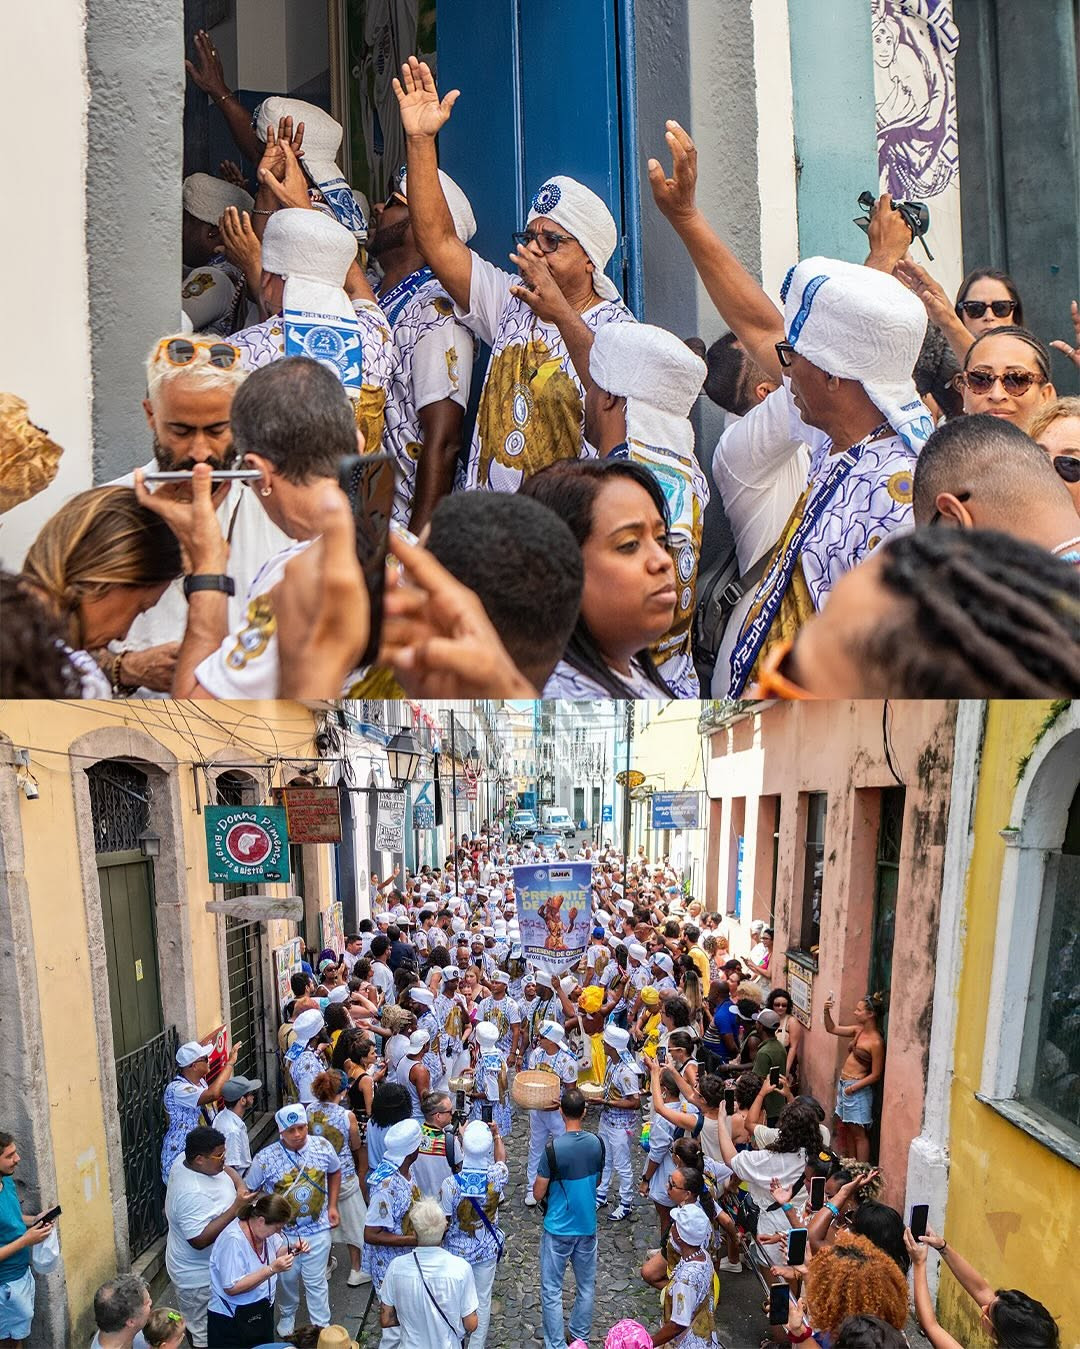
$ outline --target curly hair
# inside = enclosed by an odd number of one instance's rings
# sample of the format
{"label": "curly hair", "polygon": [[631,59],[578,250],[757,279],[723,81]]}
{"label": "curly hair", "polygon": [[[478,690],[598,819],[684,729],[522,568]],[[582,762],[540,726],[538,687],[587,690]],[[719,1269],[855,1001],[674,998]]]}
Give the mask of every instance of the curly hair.
{"label": "curly hair", "polygon": [[908,1292],[906,1280],[894,1263],[865,1238],[840,1231],[833,1245],[821,1248],[810,1261],[806,1282],[806,1295],[814,1328],[832,1334],[849,1316],[874,1314],[899,1330],[906,1324],[908,1312]]}
{"label": "curly hair", "polygon": [[60,621],[23,588],[20,579],[8,573],[0,573],[0,618],[3,622],[4,640],[0,647],[0,698],[59,699],[80,697],[80,681],[62,647],[65,634]]}
{"label": "curly hair", "polygon": [[414,1013],[403,1006],[395,1005],[388,1005],[382,1009],[380,1019],[383,1026],[391,1035],[410,1033],[405,1028],[409,1026],[415,1029],[416,1018]]}
{"label": "curly hair", "polygon": [[735,1101],[739,1109],[746,1110],[754,1101],[761,1090],[764,1080],[761,1076],[752,1072],[744,1072],[734,1082]]}
{"label": "curly hair", "polygon": [[805,1105],[795,1101],[785,1106],[778,1120],[778,1137],[768,1150],[780,1153],[794,1153],[802,1151],[806,1158],[816,1156],[821,1149],[821,1135],[819,1123],[814,1113]]}

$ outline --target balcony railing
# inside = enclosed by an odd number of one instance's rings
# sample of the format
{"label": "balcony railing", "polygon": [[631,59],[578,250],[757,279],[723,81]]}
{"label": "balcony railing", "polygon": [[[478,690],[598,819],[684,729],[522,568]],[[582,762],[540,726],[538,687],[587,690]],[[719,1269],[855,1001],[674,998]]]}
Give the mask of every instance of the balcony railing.
{"label": "balcony railing", "polygon": [[702,700],[698,723],[698,732],[703,735],[722,728],[733,721],[763,706],[755,701],[723,699],[724,700]]}

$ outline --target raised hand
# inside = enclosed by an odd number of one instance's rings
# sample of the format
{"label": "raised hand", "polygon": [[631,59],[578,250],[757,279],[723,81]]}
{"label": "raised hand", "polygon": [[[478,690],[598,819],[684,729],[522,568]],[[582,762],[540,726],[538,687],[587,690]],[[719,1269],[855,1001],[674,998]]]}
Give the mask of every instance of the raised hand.
{"label": "raised hand", "polygon": [[392,82],[397,97],[404,131],[407,137],[420,136],[434,137],[449,119],[453,105],[461,94],[459,90],[452,90],[440,100],[430,68],[414,56],[410,56],[408,62],[402,66],[402,78]]}
{"label": "raised hand", "polygon": [[511,294],[523,300],[543,322],[557,323],[559,319],[575,313],[556,282],[546,259],[536,257],[526,246],[519,244],[514,253],[508,255],[521,274],[523,284],[511,286]]}
{"label": "raised hand", "polygon": [[243,190],[248,190],[248,181],[242,169],[236,162],[226,159],[219,162],[219,175],[222,179]]}
{"label": "raised hand", "polygon": [[668,177],[657,159],[648,160],[648,175],[655,202],[662,212],[673,224],[696,215],[697,151],[691,136],[676,121],[669,120],[666,124],[665,138],[672,156],[672,172]]}
{"label": "raised hand", "polygon": [[198,88],[214,99],[226,96],[230,91],[224,77],[222,63],[209,35],[203,29],[195,33],[194,42],[196,62],[185,60],[185,67],[189,76]]}
{"label": "raised hand", "polygon": [[227,259],[242,271],[250,284],[253,278],[257,287],[261,268],[261,243],[254,230],[250,215],[231,206],[226,208],[219,222],[223,251]]}
{"label": "raised hand", "polygon": [[268,129],[267,148],[257,173],[259,183],[268,189],[280,208],[314,209],[308,191],[308,183],[292,145],[288,139],[277,140],[272,127]]}
{"label": "raised hand", "polygon": [[883,261],[888,266],[903,258],[911,244],[914,236],[903,214],[898,210],[893,209],[890,193],[883,193],[870,210],[868,231],[871,259]]}
{"label": "raised hand", "polygon": [[1070,346],[1066,341],[1056,340],[1050,343],[1051,347],[1061,352],[1071,360],[1080,369],[1080,303],[1074,299],[1071,304],[1071,318],[1074,330],[1075,345]]}
{"label": "raised hand", "polygon": [[953,305],[942,287],[925,269],[909,259],[903,259],[896,263],[893,274],[924,303],[930,321],[942,328],[957,321]]}

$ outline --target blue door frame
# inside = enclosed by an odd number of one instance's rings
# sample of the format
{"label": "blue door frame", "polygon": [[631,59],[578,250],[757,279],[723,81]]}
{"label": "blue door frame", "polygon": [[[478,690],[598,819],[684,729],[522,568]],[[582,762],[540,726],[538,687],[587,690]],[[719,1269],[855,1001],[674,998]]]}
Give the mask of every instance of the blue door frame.
{"label": "blue door frame", "polygon": [[438,0],[437,35],[440,93],[458,87],[462,94],[440,139],[440,163],[469,195],[479,226],[471,246],[491,263],[510,268],[511,234],[523,227],[532,193],[550,176],[562,173],[578,179],[600,195],[611,211],[619,231],[619,244],[607,270],[635,312],[641,317],[640,234],[640,186],[637,137],[634,20],[634,0],[549,0],[543,7],[516,0]]}

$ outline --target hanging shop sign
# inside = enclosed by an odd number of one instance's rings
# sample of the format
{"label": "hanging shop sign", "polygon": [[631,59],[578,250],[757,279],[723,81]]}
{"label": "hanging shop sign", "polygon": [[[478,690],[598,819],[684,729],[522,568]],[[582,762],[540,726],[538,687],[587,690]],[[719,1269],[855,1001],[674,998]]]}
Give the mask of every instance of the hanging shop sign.
{"label": "hanging shop sign", "polygon": [[280,807],[208,807],[204,809],[209,879],[211,883],[249,884],[253,882],[287,882],[290,878],[286,811]]}
{"label": "hanging shop sign", "polygon": [[424,782],[416,785],[415,796],[413,803],[413,827],[417,830],[430,830],[435,828],[436,824],[435,817],[434,786],[433,782]]}
{"label": "hanging shop sign", "polygon": [[404,848],[404,821],[406,798],[405,792],[394,790],[378,790],[377,795],[377,807],[375,841],[375,850],[394,853],[402,852]]}
{"label": "hanging shop sign", "polygon": [[698,829],[700,825],[700,800],[698,792],[656,792],[651,795],[652,830],[685,829]]}
{"label": "hanging shop sign", "polygon": [[301,972],[302,956],[302,943],[300,938],[294,938],[274,950],[275,979],[279,1008],[283,1012],[286,1003],[293,998],[291,979],[293,974]]}
{"label": "hanging shop sign", "polygon": [[341,902],[335,902],[321,912],[320,917],[322,944],[322,950],[332,950],[339,958],[344,951],[344,935],[343,908]]}
{"label": "hanging shop sign", "polygon": [[337,786],[318,786],[314,787],[288,787],[276,789],[274,794],[286,811],[288,842],[295,844],[340,843],[342,836],[339,792]]}
{"label": "hanging shop sign", "polygon": [[792,1010],[798,1021],[806,1028],[811,1027],[812,998],[814,977],[812,971],[793,961],[789,960],[787,964],[786,977],[787,987],[790,993]]}

